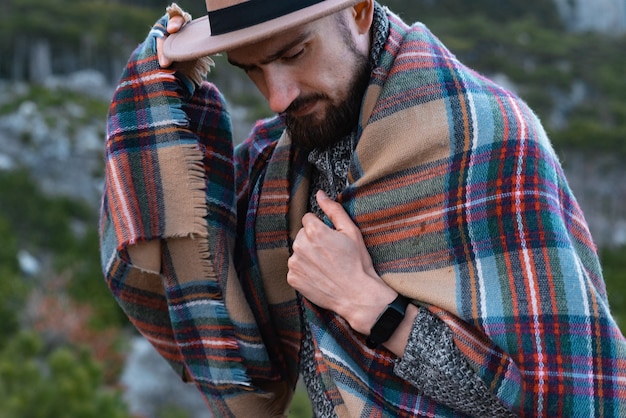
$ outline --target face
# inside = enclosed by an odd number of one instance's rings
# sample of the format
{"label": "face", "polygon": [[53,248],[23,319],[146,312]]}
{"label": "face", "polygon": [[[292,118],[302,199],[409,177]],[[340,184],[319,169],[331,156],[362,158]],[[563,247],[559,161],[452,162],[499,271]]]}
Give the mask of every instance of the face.
{"label": "face", "polygon": [[268,101],[271,109],[283,116],[293,143],[307,150],[315,148],[326,148],[352,131],[358,122],[361,100],[368,83],[371,69],[369,63],[369,33],[361,37],[357,25],[352,24],[350,13],[340,13],[311,23],[267,40],[229,52],[227,57],[231,63],[244,69]]}

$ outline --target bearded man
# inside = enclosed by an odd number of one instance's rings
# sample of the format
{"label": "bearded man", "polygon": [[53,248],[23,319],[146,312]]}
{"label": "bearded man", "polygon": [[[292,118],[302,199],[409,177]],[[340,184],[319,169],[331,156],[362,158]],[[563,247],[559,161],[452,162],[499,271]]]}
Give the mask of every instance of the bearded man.
{"label": "bearded man", "polygon": [[[520,98],[461,64],[422,23],[410,26],[373,0],[207,0],[208,15],[195,21],[174,4],[131,57],[114,96],[108,117],[106,175],[101,224],[102,259],[107,283],[132,322],[184,379],[198,385],[213,416],[285,416],[299,375],[304,380],[316,417],[513,416],[618,416],[626,414],[626,342],[610,313],[598,258],[585,221],[539,120]],[[204,79],[212,53],[225,52],[230,63],[244,70],[267,100],[276,117],[258,122],[248,138],[233,150],[230,121],[224,100],[215,86]]]}

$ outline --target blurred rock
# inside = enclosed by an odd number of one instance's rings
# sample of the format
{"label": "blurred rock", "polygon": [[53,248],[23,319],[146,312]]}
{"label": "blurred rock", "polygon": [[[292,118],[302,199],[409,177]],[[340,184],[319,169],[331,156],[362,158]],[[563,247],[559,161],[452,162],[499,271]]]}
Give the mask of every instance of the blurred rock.
{"label": "blurred rock", "polygon": [[[18,103],[13,111],[0,116],[0,169],[8,170],[22,168],[32,173],[34,179],[45,192],[52,195],[61,195],[87,202],[96,210],[99,206],[102,185],[104,129],[106,115],[88,115],[82,105],[69,100],[61,105],[51,105],[44,109],[28,98],[33,94],[28,84],[5,82],[0,82],[0,102],[11,103],[11,98]],[[85,71],[62,77],[47,77],[46,86],[51,90],[86,92],[97,97],[106,95],[108,100],[112,87],[107,86],[103,76],[91,71]]]}
{"label": "blurred rock", "polygon": [[32,254],[25,250],[20,250],[17,255],[18,261],[21,271],[25,274],[29,276],[33,276],[37,275],[40,271],[40,263]]}
{"label": "blurred rock", "polygon": [[578,32],[587,32],[585,31],[598,32],[617,36],[626,33],[626,0],[555,0],[555,2],[565,25],[571,30]]}
{"label": "blurred rock", "polygon": [[138,337],[132,340],[130,353],[127,359],[121,378],[121,383],[125,388],[124,398],[129,406],[131,413],[146,418],[153,418],[162,417],[158,411],[167,408],[175,408],[188,413],[189,418],[205,418],[209,417],[208,409],[198,389],[192,384],[184,384],[167,363],[156,351],[146,339]]}
{"label": "blurred rock", "polygon": [[99,71],[88,69],[78,71],[62,76],[48,76],[43,83],[46,87],[53,89],[57,89],[61,88],[86,94],[92,97],[100,98],[107,101],[112,97],[113,92],[113,88],[104,75]]}

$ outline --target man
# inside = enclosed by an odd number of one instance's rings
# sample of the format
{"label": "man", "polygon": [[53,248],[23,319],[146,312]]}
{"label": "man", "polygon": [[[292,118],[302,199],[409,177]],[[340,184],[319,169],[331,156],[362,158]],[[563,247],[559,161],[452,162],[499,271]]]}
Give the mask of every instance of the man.
{"label": "man", "polygon": [[[539,121],[518,97],[462,65],[422,24],[408,26],[372,0],[207,1],[208,17],[192,20],[174,4],[132,56],[115,95],[108,118],[106,179],[101,227],[103,265],[109,287],[134,324],[184,378],[197,384],[214,416],[280,416],[285,415],[299,374],[303,377],[316,416],[618,416],[626,414],[626,343],[609,312],[601,271],[589,231]],[[246,71],[278,116],[258,123],[248,139],[232,150],[229,116],[218,90],[202,79],[209,62],[206,56],[226,51],[230,63]]]}

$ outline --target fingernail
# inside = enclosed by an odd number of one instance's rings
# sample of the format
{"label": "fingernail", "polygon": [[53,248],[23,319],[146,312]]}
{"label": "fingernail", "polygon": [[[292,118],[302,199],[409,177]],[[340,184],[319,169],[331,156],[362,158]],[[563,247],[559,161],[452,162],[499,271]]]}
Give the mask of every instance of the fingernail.
{"label": "fingernail", "polygon": [[326,193],[322,190],[318,190],[317,195],[318,199],[329,199],[329,198]]}

